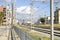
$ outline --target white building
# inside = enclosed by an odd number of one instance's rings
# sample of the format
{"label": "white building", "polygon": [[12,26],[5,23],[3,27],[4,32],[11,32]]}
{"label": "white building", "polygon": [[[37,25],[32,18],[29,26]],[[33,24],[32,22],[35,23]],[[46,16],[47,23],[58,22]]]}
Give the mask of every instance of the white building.
{"label": "white building", "polygon": [[45,20],[46,24],[50,24],[50,17],[46,17],[46,22]]}
{"label": "white building", "polygon": [[55,20],[53,21],[57,24],[60,24],[60,9],[57,9],[54,14]]}
{"label": "white building", "polygon": [[13,19],[13,24],[18,24],[18,20],[17,19]]}

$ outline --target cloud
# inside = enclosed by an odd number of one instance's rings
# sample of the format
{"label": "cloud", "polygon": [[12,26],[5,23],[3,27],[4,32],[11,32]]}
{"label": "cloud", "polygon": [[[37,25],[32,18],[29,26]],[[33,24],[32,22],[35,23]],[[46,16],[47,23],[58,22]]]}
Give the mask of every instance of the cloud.
{"label": "cloud", "polygon": [[[31,7],[29,6],[22,6],[16,9],[17,14],[18,13],[30,14],[31,14]],[[36,11],[36,8],[33,8],[34,12]]]}
{"label": "cloud", "polygon": [[2,2],[11,2],[11,0],[0,0]]}
{"label": "cloud", "polygon": [[32,0],[35,1],[46,1],[46,2],[51,0]]}
{"label": "cloud", "polygon": [[[44,1],[42,2],[46,1],[44,2],[50,2],[50,0],[34,0],[37,1]],[[54,0],[54,2],[57,2],[59,0]]]}

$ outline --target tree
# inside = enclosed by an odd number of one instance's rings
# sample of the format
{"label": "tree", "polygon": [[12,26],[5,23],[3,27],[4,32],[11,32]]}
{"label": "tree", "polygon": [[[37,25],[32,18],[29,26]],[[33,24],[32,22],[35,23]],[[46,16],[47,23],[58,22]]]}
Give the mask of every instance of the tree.
{"label": "tree", "polygon": [[0,12],[0,25],[2,23],[4,16],[4,12]]}
{"label": "tree", "polygon": [[45,21],[45,18],[40,18],[40,20],[44,25]]}

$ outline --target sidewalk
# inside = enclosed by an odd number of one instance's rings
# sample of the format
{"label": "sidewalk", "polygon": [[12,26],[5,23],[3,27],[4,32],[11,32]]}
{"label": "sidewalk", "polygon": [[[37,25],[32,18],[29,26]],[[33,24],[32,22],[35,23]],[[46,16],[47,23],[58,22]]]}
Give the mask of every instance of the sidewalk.
{"label": "sidewalk", "polygon": [[15,39],[16,40],[20,40],[20,38],[17,34],[13,28],[13,35]]}
{"label": "sidewalk", "polygon": [[8,38],[9,28],[6,27],[8,26],[0,26],[0,40],[8,40]]}
{"label": "sidewalk", "polygon": [[12,37],[11,34],[11,30],[9,33],[9,40],[11,40],[11,36],[13,39],[14,40],[20,40],[20,38],[17,34],[13,28],[12,30]]}

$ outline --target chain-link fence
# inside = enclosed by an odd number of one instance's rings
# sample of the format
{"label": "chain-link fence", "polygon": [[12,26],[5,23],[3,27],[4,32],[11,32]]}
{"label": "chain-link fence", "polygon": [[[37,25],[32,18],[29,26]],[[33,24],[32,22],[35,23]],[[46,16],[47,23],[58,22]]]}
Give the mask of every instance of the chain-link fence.
{"label": "chain-link fence", "polygon": [[41,38],[37,39],[35,38],[27,32],[16,27],[14,27],[15,32],[17,33],[20,38],[20,40],[43,40]]}

